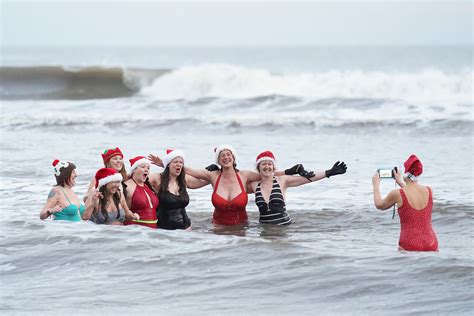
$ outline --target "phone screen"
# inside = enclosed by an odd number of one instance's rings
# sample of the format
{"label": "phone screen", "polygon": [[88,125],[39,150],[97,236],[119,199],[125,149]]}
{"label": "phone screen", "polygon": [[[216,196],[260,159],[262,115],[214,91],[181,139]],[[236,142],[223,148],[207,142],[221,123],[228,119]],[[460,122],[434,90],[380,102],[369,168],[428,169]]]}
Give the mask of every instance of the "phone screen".
{"label": "phone screen", "polygon": [[392,170],[390,169],[380,169],[378,170],[379,174],[379,177],[382,178],[392,178]]}

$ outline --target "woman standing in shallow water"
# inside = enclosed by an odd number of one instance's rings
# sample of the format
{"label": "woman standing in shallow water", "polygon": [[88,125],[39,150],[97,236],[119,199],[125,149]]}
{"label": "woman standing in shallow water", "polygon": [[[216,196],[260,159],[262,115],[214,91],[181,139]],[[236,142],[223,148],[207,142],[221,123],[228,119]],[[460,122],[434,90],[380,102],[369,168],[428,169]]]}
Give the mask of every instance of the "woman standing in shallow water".
{"label": "woman standing in shallow water", "polygon": [[[163,173],[153,173],[149,175],[150,183],[158,193],[158,197],[160,202],[157,212],[158,222],[158,228],[171,230],[180,229],[191,230],[191,221],[187,215],[186,208],[189,203],[189,196],[187,192],[187,188],[196,189],[209,184],[208,181],[201,180],[186,174],[185,165],[185,153],[179,150],[167,150],[166,154],[162,162],[164,169]],[[156,156],[150,155],[150,159],[159,161]]]}
{"label": "woman standing in shallow water", "polygon": [[416,155],[412,154],[404,163],[405,170],[405,174],[402,181],[400,173],[396,168],[394,174],[397,184],[402,188],[393,190],[382,200],[379,188],[380,184],[380,177],[376,171],[372,179],[374,194],[374,203],[377,208],[383,210],[388,209],[397,204],[401,227],[399,242],[399,250],[412,251],[438,251],[438,242],[436,234],[433,230],[431,220],[433,204],[433,195],[430,187],[420,185],[417,178],[423,173],[423,165]]}
{"label": "woman standing in shallow water", "polygon": [[124,219],[135,220],[140,220],[139,215],[131,212],[126,203],[124,196],[120,191],[121,182],[123,178],[121,174],[114,169],[110,168],[102,168],[97,171],[95,176],[96,184],[96,190],[90,192],[86,204],[86,210],[82,215],[82,219],[87,220],[91,220],[97,224],[118,225],[123,225]]}
{"label": "woman standing in shallow water", "polygon": [[72,190],[76,182],[77,175],[75,170],[76,166],[71,162],[55,160],[52,165],[57,184],[50,192],[46,203],[39,215],[40,219],[44,220],[52,215],[54,220],[63,220],[77,222],[81,221],[81,216],[85,209],[83,204],[81,204],[80,200]]}
{"label": "woman standing in shallow water", "polygon": [[313,182],[336,175],[343,174],[346,172],[347,168],[344,162],[336,162],[330,170],[309,173],[306,177],[289,175],[275,176],[275,158],[272,152],[268,151],[264,151],[257,156],[256,161],[256,167],[261,177],[260,181],[250,183],[249,193],[251,192],[255,193],[255,202],[259,210],[260,215],[259,222],[263,224],[283,225],[287,225],[291,224],[291,219],[286,210],[286,189],[290,187],[295,187]]}
{"label": "woman standing in shallow water", "polygon": [[130,170],[131,174],[130,179],[125,182],[127,186],[126,202],[130,210],[140,216],[140,220],[126,220],[123,225],[140,225],[152,228],[157,228],[157,222],[156,209],[159,205],[159,201],[151,185],[148,180],[148,177],[150,173],[150,161],[143,156],[138,156],[130,160],[131,167]]}
{"label": "woman standing in shallow water", "polygon": [[[229,145],[222,145],[214,149],[215,155],[215,162],[221,167],[219,171],[198,170],[187,168],[188,174],[211,183],[214,188],[211,199],[214,209],[212,222],[217,226],[228,225],[242,225],[247,224],[248,216],[247,217],[246,207],[248,200],[246,189],[249,183],[260,180],[260,175],[256,172],[245,170],[240,170],[236,168],[236,154],[234,148]],[[276,175],[291,174],[297,173],[304,174],[305,171],[302,165],[297,165],[284,171],[278,171]]]}

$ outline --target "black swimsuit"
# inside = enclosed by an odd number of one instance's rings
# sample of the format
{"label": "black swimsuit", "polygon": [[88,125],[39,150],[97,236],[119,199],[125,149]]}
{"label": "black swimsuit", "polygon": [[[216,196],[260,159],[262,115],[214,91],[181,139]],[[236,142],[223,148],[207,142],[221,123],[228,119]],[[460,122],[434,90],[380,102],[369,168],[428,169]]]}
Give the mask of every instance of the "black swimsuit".
{"label": "black swimsuit", "polygon": [[189,197],[187,192],[179,196],[166,191],[166,192],[161,193],[159,198],[160,202],[158,209],[157,208],[158,226],[159,228],[171,230],[180,229],[186,229],[191,226],[191,222],[187,215],[185,208],[189,203]]}
{"label": "black swimsuit", "polygon": [[291,224],[291,219],[288,214],[286,210],[286,205],[282,194],[281,189],[275,177],[273,177],[273,185],[268,204],[265,201],[261,192],[261,183],[258,183],[257,187],[255,191],[255,203],[259,209],[260,217],[259,219],[260,223],[282,225],[287,225]]}

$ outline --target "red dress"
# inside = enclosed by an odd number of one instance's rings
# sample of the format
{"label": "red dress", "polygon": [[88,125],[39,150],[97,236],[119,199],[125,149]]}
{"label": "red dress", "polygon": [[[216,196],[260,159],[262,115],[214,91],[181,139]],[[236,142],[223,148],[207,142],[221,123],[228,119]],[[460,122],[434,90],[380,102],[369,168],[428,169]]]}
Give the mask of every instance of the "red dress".
{"label": "red dress", "polygon": [[431,189],[428,187],[429,193],[428,203],[426,207],[420,210],[414,209],[410,204],[402,188],[399,190],[404,204],[398,210],[401,226],[399,245],[403,250],[412,251],[438,251],[438,243],[436,235],[432,227],[431,220],[433,202]]}
{"label": "red dress", "polygon": [[236,171],[236,176],[242,192],[230,201],[228,201],[217,194],[217,191],[222,174],[220,174],[216,182],[212,196],[212,203],[215,208],[213,215],[213,223],[223,225],[236,225],[246,223],[248,218],[246,210],[246,206],[248,201],[248,197],[245,189],[239,176]]}
{"label": "red dress", "polygon": [[[157,228],[157,215],[156,210],[159,204],[158,198],[152,190],[146,185],[141,186],[137,184],[134,192],[132,196],[131,205],[130,211],[140,214],[140,220],[126,220],[123,225],[140,225],[149,227],[153,228]],[[150,208],[150,203],[148,197],[150,198],[152,204],[152,208]]]}

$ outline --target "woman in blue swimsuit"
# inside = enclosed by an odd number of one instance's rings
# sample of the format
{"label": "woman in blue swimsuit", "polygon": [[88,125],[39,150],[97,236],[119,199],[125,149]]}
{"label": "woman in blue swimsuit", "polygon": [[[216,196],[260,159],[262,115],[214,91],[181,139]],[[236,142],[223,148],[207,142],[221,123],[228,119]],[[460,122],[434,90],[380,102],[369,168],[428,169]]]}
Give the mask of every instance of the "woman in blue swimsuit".
{"label": "woman in blue swimsuit", "polygon": [[81,221],[81,216],[85,209],[83,204],[81,204],[80,200],[73,191],[72,188],[76,182],[77,175],[75,170],[76,166],[71,162],[55,160],[53,163],[53,169],[57,184],[56,186],[51,189],[46,203],[38,216],[43,220],[51,216],[52,216],[54,220],[63,220],[77,222]]}

